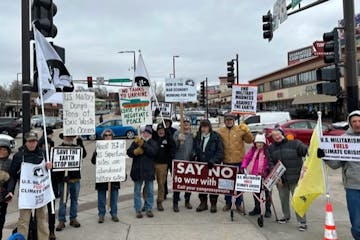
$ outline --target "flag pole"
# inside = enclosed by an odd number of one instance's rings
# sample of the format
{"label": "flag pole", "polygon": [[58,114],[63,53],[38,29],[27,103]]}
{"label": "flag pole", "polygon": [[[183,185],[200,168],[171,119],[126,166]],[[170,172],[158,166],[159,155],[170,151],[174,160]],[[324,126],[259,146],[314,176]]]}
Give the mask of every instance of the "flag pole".
{"label": "flag pole", "polygon": [[[328,185],[328,175],[326,170],[326,166],[324,160],[321,159],[322,163],[322,170],[324,178],[324,183],[325,187],[326,195],[327,202],[330,202],[329,183]],[[319,125],[318,134],[319,137],[323,137],[322,126],[322,117],[321,119],[322,114],[321,111],[319,111],[317,112],[318,116],[318,127]]]}

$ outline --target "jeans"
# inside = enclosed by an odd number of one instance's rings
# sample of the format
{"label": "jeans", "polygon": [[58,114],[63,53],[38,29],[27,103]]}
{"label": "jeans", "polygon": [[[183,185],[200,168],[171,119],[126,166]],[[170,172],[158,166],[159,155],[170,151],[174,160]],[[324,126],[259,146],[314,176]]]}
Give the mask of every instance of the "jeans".
{"label": "jeans", "polygon": [[77,182],[67,183],[67,191],[65,203],[63,198],[64,196],[64,183],[59,183],[59,185],[58,185],[60,197],[58,215],[58,221],[61,221],[66,222],[66,207],[69,194],[70,194],[70,201],[71,199],[70,206],[70,221],[76,219],[77,215],[78,207],[78,198],[80,190],[80,181],[75,181]]}
{"label": "jeans", "polygon": [[[106,212],[106,196],[107,190],[98,190],[98,216],[104,216]],[[111,210],[110,211],[110,215],[113,217],[117,216],[117,206],[118,196],[119,194],[118,189],[111,189],[110,198],[110,206]]]}
{"label": "jeans", "polygon": [[141,210],[142,205],[141,198],[141,188],[143,184],[143,182],[145,182],[145,187],[146,195],[145,210],[147,211],[151,211],[154,203],[153,181],[136,181],[134,183],[134,208],[136,212],[140,212]]}
{"label": "jeans", "polygon": [[[278,183],[277,188],[278,190],[281,203],[282,210],[284,215],[284,218],[286,218],[290,219],[291,215],[290,214],[290,208],[289,203],[290,191],[293,196],[296,187],[297,185],[297,183],[290,183],[292,184],[286,183],[281,184],[283,185],[279,185]],[[298,222],[302,224],[306,224],[306,215],[305,215],[302,217],[300,217],[296,212],[296,217]]]}
{"label": "jeans", "polygon": [[345,188],[346,193],[346,197],[348,210],[351,224],[351,233],[355,240],[360,240],[360,190],[355,189],[351,189]]}

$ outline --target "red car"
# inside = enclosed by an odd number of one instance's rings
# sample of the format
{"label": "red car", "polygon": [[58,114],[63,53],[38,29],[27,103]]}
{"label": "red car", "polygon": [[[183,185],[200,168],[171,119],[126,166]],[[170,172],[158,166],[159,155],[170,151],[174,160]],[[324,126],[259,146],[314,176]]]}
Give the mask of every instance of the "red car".
{"label": "red car", "polygon": [[[290,120],[279,124],[279,128],[280,127],[284,130],[286,135],[288,139],[297,139],[301,140],[305,144],[309,145],[312,134],[317,122],[316,120],[298,119],[293,119],[295,120]],[[323,131],[323,135],[331,135],[338,136],[344,134],[345,130],[339,129],[335,129],[331,124],[323,123],[322,125]],[[272,128],[265,128],[265,132],[268,140],[270,141],[268,142],[273,142],[271,135]]]}

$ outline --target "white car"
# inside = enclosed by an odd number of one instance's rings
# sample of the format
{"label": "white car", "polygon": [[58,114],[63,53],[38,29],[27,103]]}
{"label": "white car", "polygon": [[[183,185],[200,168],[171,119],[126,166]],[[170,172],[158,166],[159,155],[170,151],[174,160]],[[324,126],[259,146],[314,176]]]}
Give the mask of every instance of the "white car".
{"label": "white car", "polygon": [[12,137],[6,134],[0,134],[0,139],[4,139],[9,141],[10,143],[11,150],[12,148],[13,150],[16,146],[15,139]]}

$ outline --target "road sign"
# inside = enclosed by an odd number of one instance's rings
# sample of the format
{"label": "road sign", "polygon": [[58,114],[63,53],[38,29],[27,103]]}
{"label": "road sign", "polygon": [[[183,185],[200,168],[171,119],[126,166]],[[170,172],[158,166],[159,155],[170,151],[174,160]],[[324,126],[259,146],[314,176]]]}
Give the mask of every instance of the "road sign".
{"label": "road sign", "polygon": [[132,80],[127,78],[121,78],[117,79],[109,79],[109,83],[121,83],[128,82],[132,82]]}
{"label": "road sign", "polygon": [[298,5],[300,4],[301,0],[292,0],[291,3],[291,7],[294,8]]}
{"label": "road sign", "polygon": [[278,5],[279,3],[279,19],[281,25],[287,18],[287,11],[286,0],[277,0],[279,1]]}
{"label": "road sign", "polygon": [[279,27],[280,9],[280,0],[278,0],[274,3],[273,8],[273,31],[274,31]]}
{"label": "road sign", "polygon": [[323,52],[323,50],[325,42],[323,41],[314,41],[313,44],[314,47],[317,52]]}

